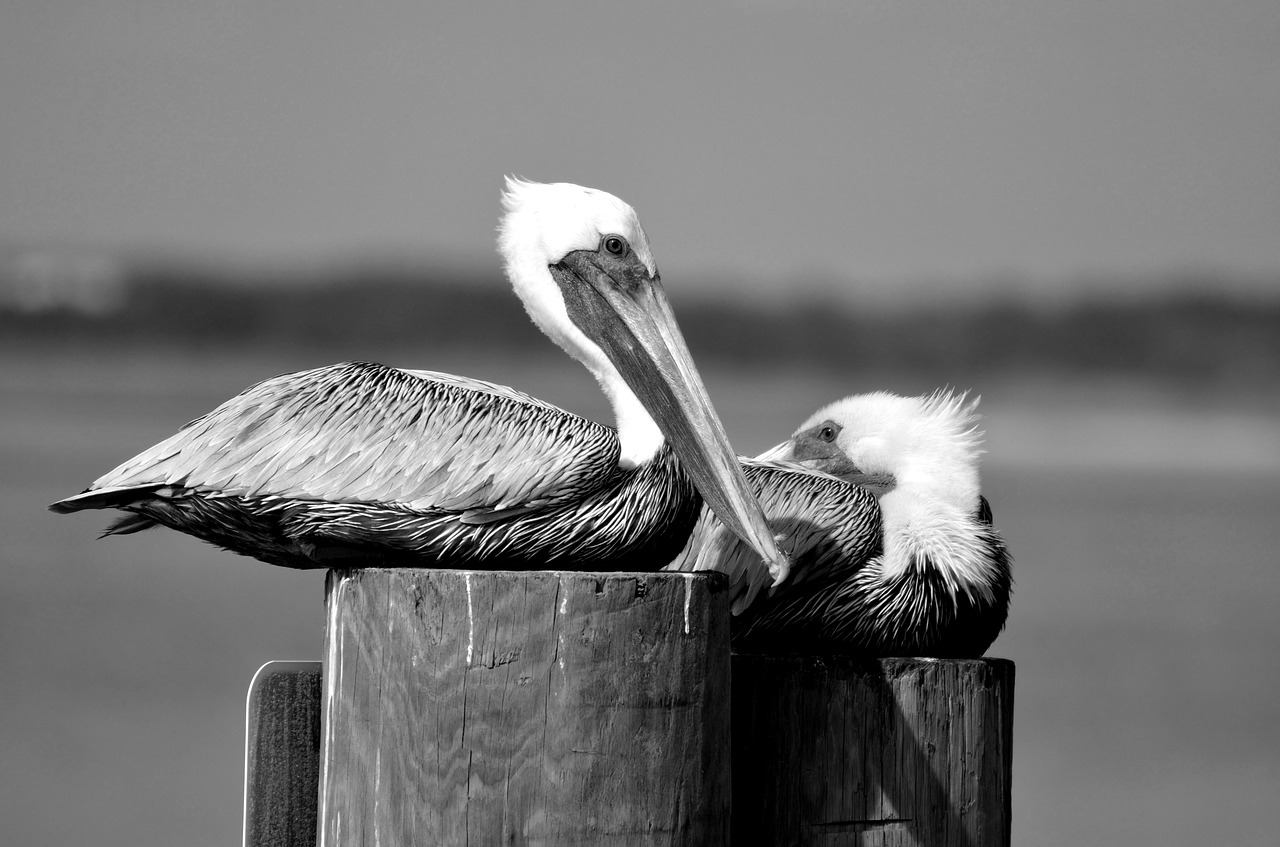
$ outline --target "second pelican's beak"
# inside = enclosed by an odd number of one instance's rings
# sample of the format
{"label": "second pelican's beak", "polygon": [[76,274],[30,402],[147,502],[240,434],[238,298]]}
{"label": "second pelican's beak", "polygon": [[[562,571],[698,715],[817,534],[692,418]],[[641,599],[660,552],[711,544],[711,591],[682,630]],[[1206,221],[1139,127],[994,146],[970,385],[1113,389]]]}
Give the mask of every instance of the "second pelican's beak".
{"label": "second pelican's beak", "polygon": [[794,461],[792,457],[792,442],[789,440],[779,444],[756,456],[756,460],[770,462],[789,462]]}
{"label": "second pelican's beak", "polygon": [[732,531],[762,556],[776,585],[785,579],[790,566],[768,527],[759,503],[748,485],[681,334],[656,272],[652,274],[637,260],[613,260],[593,251],[574,251],[550,269],[566,300],[566,307],[573,322],[602,349],[661,430],[710,509]]}

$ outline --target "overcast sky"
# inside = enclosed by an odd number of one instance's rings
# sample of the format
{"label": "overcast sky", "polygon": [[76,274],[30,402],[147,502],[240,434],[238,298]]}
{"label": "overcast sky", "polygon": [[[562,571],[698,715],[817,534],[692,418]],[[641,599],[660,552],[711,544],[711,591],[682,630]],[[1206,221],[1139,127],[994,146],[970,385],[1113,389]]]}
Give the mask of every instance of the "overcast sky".
{"label": "overcast sky", "polygon": [[0,242],[162,249],[262,260],[310,260],[383,252],[491,260],[502,174],[578,182],[612,191],[638,207],[667,280],[718,272],[750,284],[783,287],[798,274],[865,280],[1026,276],[1045,285],[1086,274],[1158,272],[1198,265],[1248,273],[1280,272],[1280,2],[1058,1],[606,3],[149,0],[8,0],[0,10]]}

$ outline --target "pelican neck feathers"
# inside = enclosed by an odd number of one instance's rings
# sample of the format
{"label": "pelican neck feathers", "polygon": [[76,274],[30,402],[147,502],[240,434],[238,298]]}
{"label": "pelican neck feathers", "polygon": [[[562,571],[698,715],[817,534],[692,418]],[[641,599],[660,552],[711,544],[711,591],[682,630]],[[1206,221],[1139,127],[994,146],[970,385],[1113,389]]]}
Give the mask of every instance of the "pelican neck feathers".
{"label": "pelican neck feathers", "polygon": [[548,269],[573,251],[597,249],[604,235],[621,235],[652,276],[658,273],[648,239],[633,208],[610,193],[567,183],[542,184],[508,177],[502,198],[503,216],[499,225],[498,245],[509,279],[533,323],[593,375],[612,406],[621,445],[619,457],[623,467],[636,467],[652,460],[666,441],[658,426],[602,349],[570,319],[563,295]]}

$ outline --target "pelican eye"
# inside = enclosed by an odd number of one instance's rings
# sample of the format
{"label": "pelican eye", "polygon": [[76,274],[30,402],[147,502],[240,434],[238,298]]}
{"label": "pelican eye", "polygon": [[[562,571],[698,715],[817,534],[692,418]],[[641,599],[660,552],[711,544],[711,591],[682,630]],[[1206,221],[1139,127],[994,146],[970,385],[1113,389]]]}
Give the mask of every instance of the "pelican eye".
{"label": "pelican eye", "polygon": [[625,239],[616,235],[608,235],[603,238],[601,245],[605,252],[615,256],[622,257],[628,253],[629,246]]}
{"label": "pelican eye", "polygon": [[817,434],[819,439],[825,442],[834,442],[838,434],[838,427],[831,423],[828,423],[821,426]]}

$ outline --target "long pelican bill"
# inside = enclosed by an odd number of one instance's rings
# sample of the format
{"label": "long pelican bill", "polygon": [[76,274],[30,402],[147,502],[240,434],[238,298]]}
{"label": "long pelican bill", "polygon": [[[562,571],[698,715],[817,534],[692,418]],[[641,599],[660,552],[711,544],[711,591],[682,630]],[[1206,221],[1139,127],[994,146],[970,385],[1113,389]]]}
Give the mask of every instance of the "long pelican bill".
{"label": "long pelican bill", "polygon": [[790,566],[767,524],[762,509],[747,482],[681,334],[657,273],[648,274],[640,263],[619,263],[603,268],[600,253],[575,250],[550,269],[564,296],[567,311],[575,324],[603,350],[668,439],[676,455],[709,506],[721,521],[763,558],[776,585],[785,580]]}

